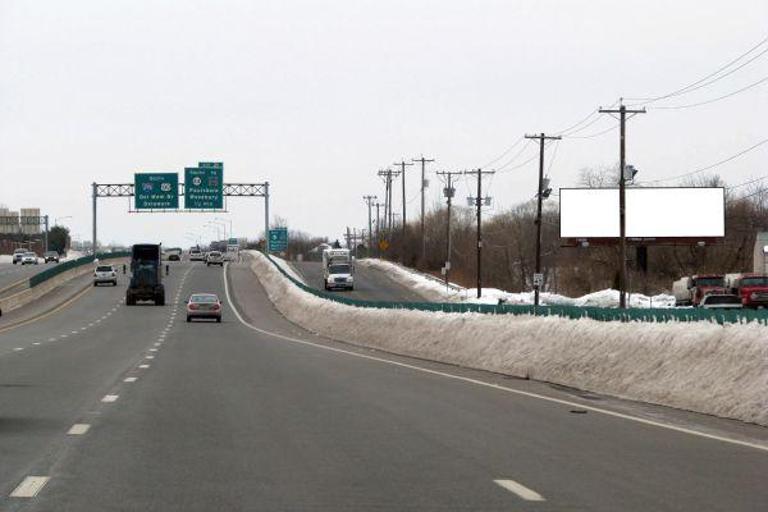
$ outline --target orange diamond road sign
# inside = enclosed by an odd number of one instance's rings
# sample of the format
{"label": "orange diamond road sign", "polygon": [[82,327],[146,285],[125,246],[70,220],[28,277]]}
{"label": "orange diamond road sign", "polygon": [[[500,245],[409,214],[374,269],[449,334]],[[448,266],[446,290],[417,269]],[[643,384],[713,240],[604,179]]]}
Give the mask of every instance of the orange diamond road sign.
{"label": "orange diamond road sign", "polygon": [[389,247],[389,242],[386,240],[381,240],[378,245],[379,245],[379,247],[382,251],[386,251]]}

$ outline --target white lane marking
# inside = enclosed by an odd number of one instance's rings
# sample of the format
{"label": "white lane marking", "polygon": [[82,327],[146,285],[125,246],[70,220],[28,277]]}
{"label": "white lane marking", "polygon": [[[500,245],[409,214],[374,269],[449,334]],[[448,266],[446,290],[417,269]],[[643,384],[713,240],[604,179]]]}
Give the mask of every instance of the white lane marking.
{"label": "white lane marking", "polygon": [[33,345],[39,345],[42,343],[40,342],[34,342]]}
{"label": "white lane marking", "polygon": [[69,336],[65,334],[62,334],[61,336],[60,334],[60,338],[66,338]]}
{"label": "white lane marking", "polygon": [[67,433],[69,435],[83,435],[88,432],[90,428],[90,424],[74,424]]}
{"label": "white lane marking", "polygon": [[36,496],[49,480],[50,477],[46,476],[27,476],[11,493],[9,496],[13,498],[31,498]]}
{"label": "white lane marking", "polygon": [[135,377],[126,377],[123,382],[130,383],[136,382],[135,381],[139,378]]}
{"label": "white lane marking", "polygon": [[153,344],[156,346],[161,346],[162,344],[161,342],[157,342]]}
{"label": "white lane marking", "polygon": [[17,347],[12,350],[17,351],[21,351],[25,349],[22,347]]}
{"label": "white lane marking", "polygon": [[78,332],[77,330],[73,330],[72,332],[71,330],[71,334],[77,334]]}
{"label": "white lane marking", "polygon": [[513,480],[504,479],[493,480],[498,485],[507,490],[515,494],[526,501],[546,501],[541,495],[525,486]]}
{"label": "white lane marking", "polygon": [[141,364],[143,365],[139,365],[138,368],[145,369],[150,368],[150,365],[148,364]]}
{"label": "white lane marking", "polygon": [[149,359],[150,360],[155,358],[155,356],[151,355],[147,355],[146,354],[145,359]]}
{"label": "white lane marking", "polygon": [[107,403],[111,403],[116,401],[119,397],[119,395],[109,394],[103,397],[101,401]]}
{"label": "white lane marking", "polygon": [[242,324],[255,331],[268,336],[329,351],[400,367],[447,378],[518,395],[580,409],[588,410],[597,413],[638,423],[703,438],[768,452],[768,445],[759,444],[721,436],[621,413],[584,404],[499,385],[479,380],[421,367],[409,364],[354,352],[294,338],[277,333],[261,329],[245,321],[235,307],[230,295],[226,275],[226,264],[225,271],[222,275],[226,297],[231,310]]}
{"label": "white lane marking", "polygon": [[55,338],[49,338],[48,341],[51,342],[55,341],[57,339]]}
{"label": "white lane marking", "polygon": [[150,348],[149,351],[156,352],[159,350],[156,348]]}

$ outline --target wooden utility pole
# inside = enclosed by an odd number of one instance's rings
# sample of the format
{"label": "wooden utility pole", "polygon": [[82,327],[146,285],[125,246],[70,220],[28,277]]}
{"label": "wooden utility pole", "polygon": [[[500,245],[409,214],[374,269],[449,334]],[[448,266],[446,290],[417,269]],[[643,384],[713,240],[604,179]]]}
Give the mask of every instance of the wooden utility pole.
{"label": "wooden utility pole", "polygon": [[476,253],[477,263],[476,262],[477,270],[476,280],[477,286],[477,299],[481,298],[482,294],[482,228],[481,215],[484,198],[482,196],[482,178],[484,174],[494,174],[494,171],[484,171],[480,169],[469,171],[465,171],[465,174],[471,175],[473,174],[477,176],[477,197],[474,198],[474,202],[476,207],[477,233],[477,249]]}
{"label": "wooden utility pole", "polygon": [[392,210],[392,180],[400,175],[400,171],[393,171],[390,169],[377,171],[378,176],[383,177],[385,181],[385,204],[384,202],[385,210],[384,214],[385,220],[385,228],[388,234],[391,231],[393,218]]}
{"label": "wooden utility pole", "polygon": [[402,181],[402,236],[401,259],[404,259],[406,238],[406,198],[405,175],[406,166],[415,165],[412,163],[408,163],[403,160],[394,164],[401,167]]}
{"label": "wooden utility pole", "polygon": [[449,274],[451,267],[452,239],[451,234],[451,212],[452,200],[455,194],[455,190],[453,186],[453,176],[464,174],[460,171],[452,172],[445,172],[437,172],[437,176],[446,176],[447,180],[446,186],[443,193],[447,200],[446,242],[446,253],[444,267],[444,274],[446,286],[448,285],[449,279]]}
{"label": "wooden utility pole", "polygon": [[621,100],[620,105],[618,109],[599,109],[599,113],[619,114],[620,128],[620,157],[619,180],[619,206],[620,228],[620,308],[625,309],[627,306],[626,300],[627,276],[627,257],[626,234],[626,202],[625,198],[626,180],[625,169],[626,171],[626,153],[625,149],[626,127],[627,114],[634,115],[647,112],[644,108],[632,110],[626,108]]}
{"label": "wooden utility pole", "polygon": [[422,244],[421,257],[422,265],[426,260],[426,246],[425,223],[425,191],[427,184],[425,176],[425,164],[429,162],[434,162],[434,159],[426,159],[423,155],[418,159],[412,159],[413,162],[421,162],[421,207],[420,228],[421,240]]}
{"label": "wooden utility pole", "polygon": [[526,139],[539,139],[539,164],[537,202],[536,233],[536,251],[534,285],[534,305],[539,306],[542,274],[541,269],[542,205],[544,197],[544,148],[546,140],[560,140],[561,136],[548,136],[543,133],[536,135],[525,135]]}
{"label": "wooden utility pole", "polygon": [[374,195],[369,195],[365,196],[362,196],[367,205],[368,209],[368,246],[367,255],[369,258],[372,253],[373,242],[372,219],[372,208],[374,201],[378,198]]}

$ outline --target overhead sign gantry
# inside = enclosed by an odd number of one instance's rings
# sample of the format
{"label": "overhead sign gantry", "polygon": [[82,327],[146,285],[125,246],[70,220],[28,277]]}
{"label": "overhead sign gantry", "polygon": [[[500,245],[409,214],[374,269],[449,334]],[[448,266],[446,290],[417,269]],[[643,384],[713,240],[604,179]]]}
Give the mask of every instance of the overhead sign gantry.
{"label": "overhead sign gantry", "polygon": [[[97,199],[105,197],[129,197],[129,213],[205,213],[226,212],[224,197],[263,197],[265,201],[265,236],[269,236],[269,183],[223,183],[223,162],[200,162],[197,167],[184,168],[184,183],[179,183],[177,172],[157,172],[135,173],[134,183],[124,183],[110,184],[92,183],[92,240],[94,253],[97,247]],[[184,209],[180,208],[180,197],[184,197]]]}

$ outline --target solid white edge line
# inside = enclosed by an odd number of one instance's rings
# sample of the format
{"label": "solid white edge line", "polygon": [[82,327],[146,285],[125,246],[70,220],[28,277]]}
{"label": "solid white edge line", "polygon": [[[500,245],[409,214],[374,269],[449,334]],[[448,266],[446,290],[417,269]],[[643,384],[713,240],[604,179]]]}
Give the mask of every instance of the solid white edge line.
{"label": "solid white edge line", "polygon": [[10,493],[9,497],[14,498],[31,498],[36,496],[49,480],[50,477],[46,476],[28,476]]}
{"label": "solid white edge line", "polygon": [[681,427],[584,404],[547,396],[532,392],[520,390],[486,382],[480,380],[425,368],[414,365],[363,354],[299,339],[264,330],[252,325],[244,320],[234,305],[230,295],[226,274],[227,264],[225,264],[225,271],[222,275],[224,283],[225,294],[231,310],[242,324],[255,331],[265,335],[329,351],[400,367],[464,382],[514,394],[558,404],[573,408],[577,408],[638,423],[699,437],[768,452],[768,445],[763,445],[746,441],[738,440]]}
{"label": "solid white edge line", "polygon": [[513,480],[507,479],[498,479],[493,482],[501,487],[515,494],[524,500],[529,501],[546,501],[544,497],[531,489]]}
{"label": "solid white edge line", "polygon": [[67,433],[69,435],[83,435],[88,432],[90,428],[90,424],[74,424]]}

